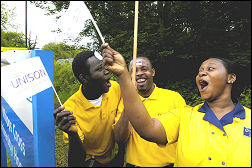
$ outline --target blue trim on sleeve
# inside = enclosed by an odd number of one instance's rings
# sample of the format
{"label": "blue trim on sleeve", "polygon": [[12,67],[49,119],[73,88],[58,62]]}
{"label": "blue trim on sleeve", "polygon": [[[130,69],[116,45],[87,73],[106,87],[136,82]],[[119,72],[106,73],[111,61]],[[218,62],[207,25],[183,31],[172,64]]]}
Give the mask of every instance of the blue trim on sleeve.
{"label": "blue trim on sleeve", "polygon": [[205,114],[202,120],[205,120],[214,125],[220,129],[224,132],[225,132],[223,126],[233,123],[233,118],[236,117],[241,119],[245,119],[245,110],[242,105],[241,105],[239,101],[238,101],[234,109],[235,110],[233,110],[222,117],[220,121],[208,105],[207,102],[203,102],[205,103],[197,110],[200,112],[206,113]]}

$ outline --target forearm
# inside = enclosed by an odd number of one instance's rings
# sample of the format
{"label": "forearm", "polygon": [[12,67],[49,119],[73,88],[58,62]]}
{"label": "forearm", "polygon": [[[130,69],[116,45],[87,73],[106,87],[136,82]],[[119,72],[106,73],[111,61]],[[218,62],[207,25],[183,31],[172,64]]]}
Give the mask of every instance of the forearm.
{"label": "forearm", "polygon": [[124,103],[124,109],[126,113],[129,120],[134,128],[138,133],[139,135],[145,139],[149,139],[151,135],[152,121],[152,120],[144,105],[139,97],[135,87],[133,86],[129,73],[125,71],[118,77],[121,89],[123,99]]}
{"label": "forearm", "polygon": [[86,154],[84,149],[80,138],[78,134],[76,133],[71,133],[73,134],[68,134],[69,142],[68,160],[68,166],[71,167],[80,167],[84,165],[85,157]]}
{"label": "forearm", "polygon": [[123,111],[120,118],[115,126],[113,131],[114,131],[115,138],[116,142],[120,144],[120,143],[124,143],[126,142],[128,138],[130,133],[129,122],[129,121],[125,112]]}

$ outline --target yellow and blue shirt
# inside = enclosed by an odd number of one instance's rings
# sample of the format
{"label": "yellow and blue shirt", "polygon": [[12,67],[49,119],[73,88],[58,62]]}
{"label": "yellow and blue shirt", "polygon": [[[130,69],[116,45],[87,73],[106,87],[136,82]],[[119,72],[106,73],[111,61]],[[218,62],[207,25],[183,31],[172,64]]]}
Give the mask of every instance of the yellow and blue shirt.
{"label": "yellow and blue shirt", "polygon": [[[175,161],[176,143],[167,145],[164,147],[159,146],[155,143],[147,141],[140,137],[132,127],[127,145],[126,152],[126,162],[137,166],[146,167],[158,167],[165,166]],[[139,96],[146,108],[151,117],[154,118],[155,116],[162,115],[168,112],[172,109],[179,107],[181,104],[186,105],[185,101],[179,93],[170,90],[158,88],[154,83],[155,87],[151,95],[147,98],[145,98],[139,95]],[[123,106],[124,105],[120,104],[117,116],[116,117],[116,123],[120,117],[123,110]]]}
{"label": "yellow and blue shirt", "polygon": [[[66,111],[72,111],[74,116],[76,117],[76,126],[78,130],[78,134],[83,142],[86,152],[86,160],[90,159],[93,156],[95,156],[95,159],[101,163],[106,163],[110,161],[114,156],[114,142],[115,142],[112,128],[112,124],[114,124],[116,113],[120,99],[121,95],[120,87],[118,83],[114,81],[111,81],[111,86],[108,92],[103,94],[101,106],[96,106],[92,104],[85,98],[83,94],[80,86],[79,90],[68,99],[64,104]],[[65,143],[68,143],[68,134],[63,132],[63,139]]]}
{"label": "yellow and blue shirt", "polygon": [[211,167],[242,167],[246,166],[251,167],[251,109],[242,106],[238,101],[234,109],[225,115],[219,120],[210,108],[206,102],[194,107],[187,106],[179,108],[157,118],[162,124],[166,132],[168,143],[177,142],[176,160],[174,166],[182,167],[185,166],[195,167],[199,166],[202,167],[206,166]]}

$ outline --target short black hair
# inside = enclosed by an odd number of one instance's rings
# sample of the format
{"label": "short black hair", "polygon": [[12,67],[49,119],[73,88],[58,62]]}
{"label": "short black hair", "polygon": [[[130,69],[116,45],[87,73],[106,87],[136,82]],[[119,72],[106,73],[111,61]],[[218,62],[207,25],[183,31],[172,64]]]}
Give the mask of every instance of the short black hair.
{"label": "short black hair", "polygon": [[80,74],[89,75],[89,67],[90,69],[88,62],[87,64],[87,59],[93,56],[94,56],[94,51],[82,51],[82,52],[77,54],[74,59],[72,63],[72,69],[75,76],[81,84],[82,82],[79,77]]}
{"label": "short black hair", "polygon": [[219,57],[210,57],[213,58],[221,60],[222,63],[226,69],[228,74],[235,74],[236,76],[236,80],[232,85],[231,97],[234,102],[237,102],[237,100],[242,92],[244,85],[244,68],[237,63],[225,58]]}

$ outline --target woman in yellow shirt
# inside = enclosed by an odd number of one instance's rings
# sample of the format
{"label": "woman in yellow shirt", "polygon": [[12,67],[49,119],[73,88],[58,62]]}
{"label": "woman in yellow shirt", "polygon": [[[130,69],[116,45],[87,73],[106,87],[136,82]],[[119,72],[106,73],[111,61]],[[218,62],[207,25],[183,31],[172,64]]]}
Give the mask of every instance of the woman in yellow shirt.
{"label": "woman in yellow shirt", "polygon": [[160,145],[165,145],[168,143],[178,142],[176,160],[174,166],[251,166],[251,110],[243,106],[237,101],[232,98],[232,87],[240,76],[233,71],[232,63],[228,60],[217,58],[210,58],[203,62],[200,67],[196,79],[197,86],[202,98],[206,102],[195,107],[183,106],[164,115],[156,119],[151,119],[143,104],[138,96],[136,91],[133,85],[124,60],[121,54],[111,48],[106,43],[101,46],[103,52],[103,66],[118,76],[123,98],[125,111],[132,125],[141,137],[149,141],[154,142]]}

